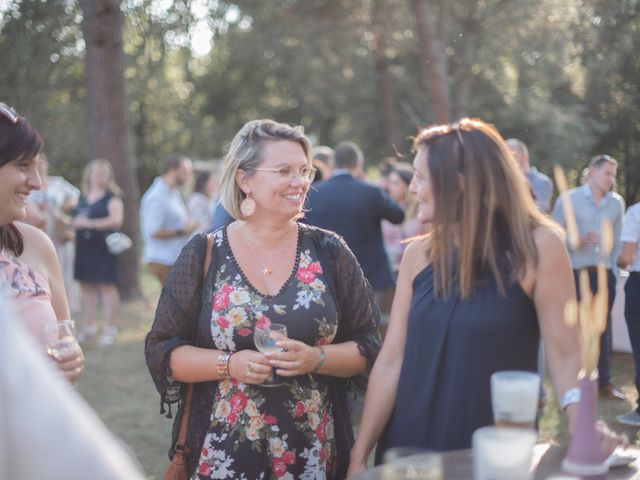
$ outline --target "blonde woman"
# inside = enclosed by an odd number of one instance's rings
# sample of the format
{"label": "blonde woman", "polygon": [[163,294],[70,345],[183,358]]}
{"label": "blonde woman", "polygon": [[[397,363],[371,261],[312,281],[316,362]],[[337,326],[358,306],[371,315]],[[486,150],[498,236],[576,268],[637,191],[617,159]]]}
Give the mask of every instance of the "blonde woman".
{"label": "blonde woman", "polygon": [[101,159],[95,159],[90,162],[83,172],[82,194],[78,202],[73,223],[76,233],[76,252],[74,270],[74,278],[80,283],[83,305],[83,326],[79,334],[79,341],[85,342],[98,333],[96,318],[99,301],[102,301],[106,322],[98,339],[98,345],[104,347],[111,345],[115,342],[117,335],[117,318],[120,304],[119,293],[117,287],[118,275],[117,256],[109,252],[105,240],[106,236],[120,228],[123,220],[123,203],[120,197],[120,190],[115,182],[112,168],[108,161]]}
{"label": "blonde woman", "polygon": [[[220,186],[222,204],[236,220],[213,233],[210,270],[202,272],[207,245],[206,237],[198,234],[184,247],[163,288],[153,325],[146,342],[147,363],[164,404],[182,400],[185,383],[194,383],[186,445],[187,461],[193,479],[230,478],[344,478],[348,464],[348,454],[353,438],[347,403],[347,379],[367,370],[380,348],[375,321],[377,314],[373,294],[352,252],[337,235],[297,222],[315,172],[310,159],[310,144],[302,128],[263,119],[247,123],[235,136],[225,160]],[[257,351],[253,341],[254,330],[272,323],[285,324],[289,338],[278,342],[279,351],[267,354]],[[269,388],[263,385],[274,372],[282,385]]]}

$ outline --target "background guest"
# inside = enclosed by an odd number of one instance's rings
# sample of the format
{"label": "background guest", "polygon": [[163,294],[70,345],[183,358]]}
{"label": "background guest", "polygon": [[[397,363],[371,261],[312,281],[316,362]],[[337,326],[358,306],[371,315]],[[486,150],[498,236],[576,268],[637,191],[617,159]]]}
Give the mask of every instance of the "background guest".
{"label": "background guest", "polygon": [[203,170],[197,174],[194,184],[193,191],[188,198],[186,203],[189,217],[197,223],[194,233],[202,233],[208,231],[212,223],[215,204],[215,198],[217,187],[217,178],[211,170]]}
{"label": "background guest", "polygon": [[[618,266],[629,269],[629,276],[625,284],[625,295],[624,314],[629,333],[629,337],[635,363],[635,385],[636,391],[640,396],[640,256],[638,251],[640,247],[640,203],[637,203],[627,209],[624,219],[621,235],[622,248],[617,260]],[[618,416],[617,421],[622,424],[640,427],[640,403],[638,401],[636,408],[627,413]]]}
{"label": "background guest", "polygon": [[78,312],[80,308],[80,302],[78,286],[73,277],[75,250],[75,232],[71,226],[71,213],[77,205],[80,194],[80,190],[61,176],[49,176],[49,163],[45,153],[40,153],[38,160],[38,170],[42,184],[42,188],[31,193],[27,200],[37,208],[28,210],[26,222],[43,229],[52,240],[62,269],[63,278],[71,312]]}
{"label": "background guest", "polygon": [[104,347],[112,345],[117,338],[117,318],[120,305],[119,293],[117,288],[118,276],[117,256],[107,251],[106,236],[121,228],[123,217],[123,204],[118,186],[115,182],[112,168],[109,162],[103,159],[95,159],[88,164],[83,173],[82,191],[72,224],[76,230],[76,254],[74,270],[74,278],[80,282],[83,302],[83,324],[79,337],[80,342],[86,342],[98,332],[96,318],[99,300],[101,300],[105,316],[105,324],[98,339],[98,345]]}
{"label": "background guest", "polygon": [[394,224],[384,219],[381,224],[385,248],[395,277],[398,272],[402,255],[407,245],[404,241],[418,235],[426,232],[427,226],[419,221],[416,215],[417,211],[417,206],[409,190],[409,186],[413,176],[413,168],[410,164],[398,161],[388,175],[387,184],[387,190],[392,199],[396,201],[404,211],[405,217],[401,224]]}
{"label": "background guest", "polygon": [[142,197],[140,207],[140,217],[142,236],[144,241],[143,258],[150,272],[156,276],[162,285],[165,281],[171,268],[179,254],[181,249],[198,226],[197,222],[190,218],[186,205],[178,189],[188,181],[192,172],[191,159],[179,154],[172,154],[163,159],[162,175],[156,178],[153,183]]}
{"label": "background guest", "polygon": [[[620,401],[625,399],[624,394],[613,385],[611,379],[612,334],[611,313],[616,293],[616,263],[621,247],[620,236],[625,207],[623,197],[612,191],[617,171],[617,161],[607,155],[599,155],[591,159],[586,184],[569,191],[557,199],[552,216],[561,226],[566,226],[562,201],[571,201],[581,242],[578,248],[569,252],[578,299],[580,298],[579,281],[579,270],[584,269],[588,270],[590,287],[594,294],[597,290],[597,265],[603,260],[607,268],[608,298],[607,325],[601,337],[598,370],[599,392],[602,397]],[[613,229],[613,251],[603,259],[600,249],[602,223],[605,219],[609,221]]]}

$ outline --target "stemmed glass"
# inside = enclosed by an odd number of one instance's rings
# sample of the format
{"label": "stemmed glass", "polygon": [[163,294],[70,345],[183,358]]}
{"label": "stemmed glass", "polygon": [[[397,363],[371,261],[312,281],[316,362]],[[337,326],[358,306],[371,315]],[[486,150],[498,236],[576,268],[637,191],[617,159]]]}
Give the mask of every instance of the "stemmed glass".
{"label": "stemmed glass", "polygon": [[[270,323],[270,324],[263,326],[256,325],[254,329],[254,344],[259,351],[264,354],[283,351],[283,349],[277,346],[277,342],[287,338],[287,329],[285,325],[274,323]],[[260,385],[270,387],[280,386],[284,383],[275,381],[274,375],[272,375]]]}

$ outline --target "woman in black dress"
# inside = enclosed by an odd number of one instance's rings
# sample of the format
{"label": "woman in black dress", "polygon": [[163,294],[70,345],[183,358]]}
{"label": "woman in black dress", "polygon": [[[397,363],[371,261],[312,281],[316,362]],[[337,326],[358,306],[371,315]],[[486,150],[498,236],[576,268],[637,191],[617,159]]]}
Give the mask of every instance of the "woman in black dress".
{"label": "woman in black dress", "polygon": [[98,339],[98,345],[104,347],[113,344],[117,335],[117,317],[120,303],[117,285],[118,277],[117,256],[107,251],[106,236],[120,228],[123,220],[123,203],[120,197],[120,190],[115,182],[112,167],[105,159],[95,159],[88,164],[83,173],[82,191],[72,224],[76,230],[76,253],[74,269],[74,278],[79,281],[82,290],[83,312],[83,326],[79,334],[79,341],[86,342],[98,332],[96,321],[98,302],[101,300],[105,314],[106,322]]}
{"label": "woman in black dress", "polygon": [[[184,383],[194,383],[186,445],[189,468],[193,479],[327,479],[344,478],[353,437],[347,404],[347,379],[368,370],[379,349],[376,321],[378,314],[372,292],[354,256],[342,239],[333,233],[297,223],[314,173],[310,157],[310,145],[301,128],[266,120],[249,121],[235,137],[226,158],[220,186],[223,205],[237,220],[213,233],[210,270],[202,272],[207,244],[205,235],[196,235],[183,249],[164,286],[153,326],[146,340],[147,363],[164,403],[181,401]],[[266,354],[258,352],[253,343],[254,329],[274,322],[286,325],[289,338],[277,343],[283,351]],[[274,371],[283,385],[274,388],[262,385]]]}
{"label": "woman in black dress", "polygon": [[[416,446],[439,451],[470,448],[472,432],[493,422],[490,391],[490,375],[501,370],[535,370],[540,335],[544,343],[551,379],[558,398],[575,388],[580,367],[580,352],[576,327],[568,327],[563,320],[564,306],[575,294],[571,268],[559,227],[539,213],[528,191],[523,177],[499,133],[493,126],[476,119],[464,119],[455,124],[430,127],[419,133],[415,140],[414,177],[409,188],[418,201],[418,219],[432,225],[431,233],[411,243],[403,256],[387,336],[371,375],[359,434],[351,454],[350,475],[366,469],[366,458],[378,441],[378,460],[385,449],[402,446]],[[565,412],[572,429],[578,407],[566,396]],[[624,439],[611,433],[606,436],[608,449]]]}

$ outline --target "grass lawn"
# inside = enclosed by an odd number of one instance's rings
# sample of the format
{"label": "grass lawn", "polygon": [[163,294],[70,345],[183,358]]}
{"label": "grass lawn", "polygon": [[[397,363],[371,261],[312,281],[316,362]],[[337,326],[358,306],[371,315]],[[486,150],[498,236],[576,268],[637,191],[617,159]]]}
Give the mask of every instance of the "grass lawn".
{"label": "grass lawn", "polygon": [[[166,455],[169,446],[172,421],[159,414],[159,398],[146,368],[143,349],[144,338],[152,322],[160,289],[157,281],[145,271],[142,275],[142,285],[146,299],[123,304],[121,316],[121,332],[115,345],[102,350],[90,344],[85,347],[86,364],[85,371],[79,382],[78,391],[87,400],[110,429],[127,444],[142,466],[149,479],[161,479],[168,462]],[[613,362],[613,381],[627,396],[629,402],[600,401],[599,406],[601,417],[617,430],[627,433],[632,443],[640,446],[637,429],[620,425],[615,422],[615,416],[632,408],[636,399],[633,384],[634,371],[632,357],[628,354],[615,354]],[[551,387],[547,381],[548,398],[540,426],[540,441],[567,442],[567,432],[564,420],[558,412],[551,393]]]}

